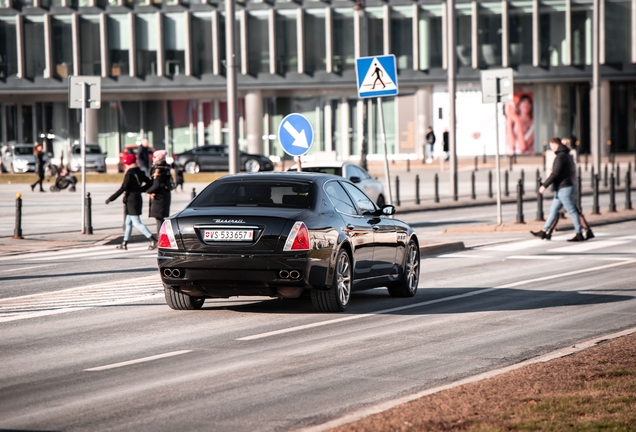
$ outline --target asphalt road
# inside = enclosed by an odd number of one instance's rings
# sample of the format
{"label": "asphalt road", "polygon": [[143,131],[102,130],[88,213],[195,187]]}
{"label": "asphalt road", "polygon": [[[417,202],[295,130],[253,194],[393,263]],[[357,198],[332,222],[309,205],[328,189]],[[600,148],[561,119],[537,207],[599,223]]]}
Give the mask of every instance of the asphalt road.
{"label": "asphalt road", "polygon": [[393,299],[384,288],[354,294],[350,308],[343,314],[314,313],[309,299],[288,300],[239,298],[207,301],[201,311],[174,311],[165,306],[152,252],[140,244],[127,252],[115,251],[111,245],[0,258],[0,429],[75,431],[171,431],[175,430],[260,431],[296,430],[326,422],[357,409],[510,364],[560,348],[636,325],[636,247],[635,222],[598,227],[595,240],[578,244],[566,243],[571,233],[560,234],[548,242],[517,235],[505,235],[505,242],[423,259],[420,289],[413,299]]}

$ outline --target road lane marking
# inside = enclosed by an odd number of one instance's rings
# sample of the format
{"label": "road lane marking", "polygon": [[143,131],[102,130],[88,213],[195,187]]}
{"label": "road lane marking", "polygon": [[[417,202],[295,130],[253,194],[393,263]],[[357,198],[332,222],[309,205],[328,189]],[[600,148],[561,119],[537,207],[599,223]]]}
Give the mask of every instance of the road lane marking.
{"label": "road lane marking", "polygon": [[146,357],[107,365],[86,369],[83,371],[100,371],[112,369],[126,366],[136,364],[147,362],[170,357],[176,356],[192,352],[192,350],[182,350]]}
{"label": "road lane marking", "polygon": [[542,240],[538,239],[532,239],[528,240],[519,242],[505,244],[497,246],[489,247],[483,249],[483,250],[496,251],[506,251],[504,252],[516,251],[537,246],[541,244]]}
{"label": "road lane marking", "polygon": [[510,259],[531,260],[555,260],[563,258],[563,256],[561,255],[514,255],[504,258],[506,259]]}
{"label": "road lane marking", "polygon": [[277,335],[295,332],[297,331],[339,323],[378,315],[391,313],[430,305],[479,295],[502,289],[512,288],[537,282],[543,282],[549,280],[598,271],[630,264],[636,263],[636,259],[631,259],[628,261],[624,261],[578,270],[553,275],[514,282],[496,287],[480,289],[466,293],[412,304],[388,309],[386,309],[324,321],[281,329],[235,339],[241,341],[247,341],[261,339]]}
{"label": "road lane marking", "polygon": [[609,240],[603,240],[599,241],[593,241],[589,242],[579,243],[572,245],[548,250],[547,252],[568,253],[577,253],[600,249],[603,248],[616,246],[625,244],[630,243],[629,241]]}
{"label": "road lane marking", "polygon": [[139,253],[143,251],[147,251],[147,246],[144,245],[129,247],[127,251],[116,250],[114,247],[99,251],[89,252],[80,251],[69,253],[61,253],[55,256],[32,258],[26,258],[27,260],[34,261],[46,261],[70,259],[97,257],[102,257],[106,255],[121,256],[125,256],[133,252]]}
{"label": "road lane marking", "polygon": [[49,267],[54,265],[56,264],[45,264],[41,265],[31,266],[18,268],[3,270],[1,270],[0,273],[5,273],[18,271],[25,270],[29,270],[38,268]]}
{"label": "road lane marking", "polygon": [[439,258],[467,258],[486,259],[492,259],[493,257],[489,255],[479,255],[459,254],[443,254],[441,255],[437,255],[434,257]]}

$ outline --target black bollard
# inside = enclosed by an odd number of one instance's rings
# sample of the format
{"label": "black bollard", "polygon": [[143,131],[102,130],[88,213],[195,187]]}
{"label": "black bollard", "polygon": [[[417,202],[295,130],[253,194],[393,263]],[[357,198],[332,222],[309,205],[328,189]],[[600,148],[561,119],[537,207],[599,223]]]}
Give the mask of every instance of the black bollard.
{"label": "black bollard", "polygon": [[585,172],[589,171],[588,170],[588,155],[586,152],[585,157]]}
{"label": "black bollard", "polygon": [[434,177],[434,201],[435,203],[439,203],[440,202],[439,191],[439,177],[437,173],[436,173]]}
{"label": "black bollard", "polygon": [[196,192],[195,188],[192,188],[191,197],[191,199],[194,199],[196,196],[197,195]]}
{"label": "black bollard", "polygon": [[488,176],[488,194],[489,198],[493,198],[493,178],[492,171],[489,171]]}
{"label": "black bollard", "polygon": [[523,187],[521,178],[518,182],[517,187],[517,210],[516,223],[525,223],[524,221],[523,208]]}
{"label": "black bollard", "polygon": [[511,156],[509,156],[509,169],[512,173],[513,169],[513,157]]}
{"label": "black bollard", "polygon": [[420,203],[420,180],[419,175],[416,175],[415,180],[415,192],[416,196],[415,198],[415,202],[418,206]]}
{"label": "black bollard", "polygon": [[539,189],[541,186],[542,181],[540,176],[537,176],[537,183],[536,187],[537,197],[537,210],[536,219],[537,221],[541,221],[545,220],[544,216],[543,205],[543,195],[539,193]]}
{"label": "black bollard", "polygon": [[478,171],[478,156],[475,156],[475,166],[474,170],[477,171]]}
{"label": "black bollard", "polygon": [[396,205],[399,206],[401,205],[400,196],[400,183],[399,176],[396,176],[395,184],[396,188]]}
{"label": "black bollard", "polygon": [[591,166],[591,174],[590,176],[591,188],[594,188],[595,180],[595,170],[594,166]]}
{"label": "black bollard", "polygon": [[609,204],[609,211],[612,212],[616,212],[615,193],[615,179],[614,174],[613,172],[610,176],[609,183],[609,189],[610,187],[609,194],[610,201]]}
{"label": "black bollard", "polygon": [[91,196],[89,191],[85,198],[85,232],[82,234],[86,234],[93,235],[92,218],[92,201]]}
{"label": "black bollard", "polygon": [[456,170],[454,174],[455,189],[453,192],[453,199],[454,201],[458,201],[458,174]]}
{"label": "black bollard", "polygon": [[620,164],[617,164],[616,167],[616,185],[619,186],[620,186]]}
{"label": "black bollard", "polygon": [[476,199],[476,193],[475,176],[475,172],[474,170],[471,174],[471,197],[472,199]]}
{"label": "black bollard", "polygon": [[605,164],[604,169],[604,173],[603,184],[606,189],[608,186],[608,166],[609,165]]}
{"label": "black bollard", "polygon": [[407,163],[407,172],[410,172],[410,160],[407,156],[406,165]]}
{"label": "black bollard", "polygon": [[483,164],[486,164],[487,162],[487,156],[484,152],[483,159]]}
{"label": "black bollard", "polygon": [[[629,178],[631,182],[631,162],[628,163],[628,168],[627,170],[630,174]],[[630,185],[631,187],[631,184]]]}
{"label": "black bollard", "polygon": [[625,180],[625,209],[630,210],[632,209],[631,194],[631,170],[630,170],[626,173]]}
{"label": "black bollard", "polygon": [[525,195],[525,173],[523,169],[521,171],[521,176],[520,178],[522,189],[521,188],[522,195]]}
{"label": "black bollard", "polygon": [[16,196],[15,210],[15,223],[14,234],[12,239],[23,239],[22,232],[21,224],[22,210],[22,200],[21,195],[19,192]]}
{"label": "black bollard", "polygon": [[600,214],[599,199],[599,184],[600,180],[598,175],[597,173],[594,177],[593,190],[593,207],[592,214]]}
{"label": "black bollard", "polygon": [[509,173],[507,169],[504,174],[504,194],[507,198],[509,195]]}

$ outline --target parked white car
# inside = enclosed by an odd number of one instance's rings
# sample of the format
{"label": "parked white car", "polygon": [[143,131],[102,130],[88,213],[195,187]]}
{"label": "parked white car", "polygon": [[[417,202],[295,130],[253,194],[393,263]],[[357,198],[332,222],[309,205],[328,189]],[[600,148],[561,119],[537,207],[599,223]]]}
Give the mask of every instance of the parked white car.
{"label": "parked white car", "polygon": [[35,172],[35,157],[33,153],[34,146],[31,144],[14,144],[2,147],[2,153],[1,157],[2,163],[2,169],[7,172],[14,173],[18,173]]}
{"label": "parked white car", "polygon": [[[86,171],[93,170],[100,172],[106,172],[106,154],[102,153],[101,147],[97,144],[86,144]],[[73,145],[70,158],[70,170],[73,172],[77,172],[81,170],[81,145]]]}
{"label": "parked white car", "polygon": [[[302,164],[302,171],[315,172],[340,176],[346,178],[356,185],[381,208],[386,204],[383,189],[383,185],[380,181],[373,177],[364,169],[358,165],[350,162],[337,161],[335,162],[306,162]],[[297,171],[297,165],[295,164],[288,169],[288,171]]]}

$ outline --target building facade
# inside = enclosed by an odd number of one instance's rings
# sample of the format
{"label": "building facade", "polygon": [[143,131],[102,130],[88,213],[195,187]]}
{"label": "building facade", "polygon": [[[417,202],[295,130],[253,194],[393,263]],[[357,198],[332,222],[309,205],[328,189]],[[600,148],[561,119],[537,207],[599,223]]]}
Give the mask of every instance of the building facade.
{"label": "building facade", "polygon": [[[72,75],[102,76],[102,108],[88,112],[88,142],[97,142],[114,162],[120,149],[147,135],[154,147],[175,154],[198,145],[226,142],[225,17],[223,2],[96,0],[0,0],[0,139],[3,145],[45,139],[48,149],[57,155],[79,140],[79,110],[68,110],[68,77]],[[355,76],[355,57],[393,53],[397,59],[400,95],[383,101],[389,153],[396,157],[422,157],[426,126],[433,126],[440,143],[447,119],[446,61],[448,52],[446,3],[436,0],[238,1],[236,15],[240,145],[243,150],[277,156],[284,154],[275,137],[282,118],[292,112],[304,113],[314,125],[315,139],[311,153],[326,152],[340,159],[356,159],[365,145],[371,157],[382,153],[375,100],[358,100]],[[515,101],[500,110],[501,134],[510,153],[540,154],[551,136],[571,137],[583,153],[590,149],[590,85],[592,77],[592,0],[534,0],[456,1],[457,108],[457,150],[459,155],[494,154],[494,105],[481,105],[480,69],[510,67],[515,71]],[[601,105],[603,154],[636,151],[636,0],[601,0]]]}

